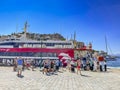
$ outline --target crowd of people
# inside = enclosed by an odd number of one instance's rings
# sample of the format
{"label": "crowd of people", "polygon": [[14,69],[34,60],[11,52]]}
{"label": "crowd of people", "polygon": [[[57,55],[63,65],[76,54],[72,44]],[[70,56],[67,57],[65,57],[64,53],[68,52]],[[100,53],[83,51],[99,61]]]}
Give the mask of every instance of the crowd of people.
{"label": "crowd of people", "polygon": [[[40,66],[40,70],[43,74],[50,75],[51,75],[57,72],[59,72],[60,68],[63,72],[64,71],[68,70],[69,72],[76,73],[82,75],[81,71],[98,71],[102,72],[103,71],[107,71],[107,66],[106,61],[103,56],[98,55],[96,56],[91,56],[87,55],[89,56],[80,57],[75,60],[49,60],[51,59],[44,60],[40,63],[39,68]],[[15,58],[14,63],[13,70],[18,72],[17,75],[17,76],[21,76],[22,75],[22,71],[26,69],[28,70],[32,69],[30,70],[34,71],[34,69],[36,66],[34,60],[26,60],[28,59],[23,60],[22,57],[18,57],[20,58]]]}

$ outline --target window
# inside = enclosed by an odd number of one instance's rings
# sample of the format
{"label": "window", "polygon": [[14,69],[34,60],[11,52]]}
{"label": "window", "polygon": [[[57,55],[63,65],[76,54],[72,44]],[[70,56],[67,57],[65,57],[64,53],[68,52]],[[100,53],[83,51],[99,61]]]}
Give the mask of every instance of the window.
{"label": "window", "polygon": [[43,52],[42,55],[42,57],[46,57],[47,55],[47,53]]}

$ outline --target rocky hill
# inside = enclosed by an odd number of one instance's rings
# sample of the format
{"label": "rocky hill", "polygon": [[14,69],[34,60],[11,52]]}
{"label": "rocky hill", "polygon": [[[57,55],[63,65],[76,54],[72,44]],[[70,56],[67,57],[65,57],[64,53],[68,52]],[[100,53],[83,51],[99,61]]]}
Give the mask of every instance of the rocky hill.
{"label": "rocky hill", "polygon": [[[46,34],[32,33],[28,33],[27,32],[26,37],[33,40],[66,40],[62,35],[58,33],[50,34]],[[24,34],[24,32],[20,33],[13,33],[9,35],[2,35],[1,34],[0,39],[2,39],[13,36],[14,35],[18,37],[21,37],[22,34]]]}

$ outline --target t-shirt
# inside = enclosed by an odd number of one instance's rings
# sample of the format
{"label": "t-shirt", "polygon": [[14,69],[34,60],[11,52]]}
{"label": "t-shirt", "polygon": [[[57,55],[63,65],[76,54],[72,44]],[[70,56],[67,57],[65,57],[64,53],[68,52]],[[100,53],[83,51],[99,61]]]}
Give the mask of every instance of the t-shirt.
{"label": "t-shirt", "polygon": [[98,58],[99,61],[103,61],[104,59],[104,57],[100,56]]}
{"label": "t-shirt", "polygon": [[59,67],[60,63],[59,60],[58,60],[55,62],[57,67],[58,65]]}
{"label": "t-shirt", "polygon": [[19,59],[18,61],[17,59],[17,64],[19,65],[23,65],[23,60]]}

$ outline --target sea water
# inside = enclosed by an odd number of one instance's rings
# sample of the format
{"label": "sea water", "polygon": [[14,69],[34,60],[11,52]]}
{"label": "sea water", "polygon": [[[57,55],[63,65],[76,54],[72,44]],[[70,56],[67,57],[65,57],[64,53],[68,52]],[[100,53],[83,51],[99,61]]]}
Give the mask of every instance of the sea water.
{"label": "sea water", "polygon": [[116,58],[115,60],[111,60],[107,61],[107,66],[111,68],[119,68],[120,70],[120,58]]}

